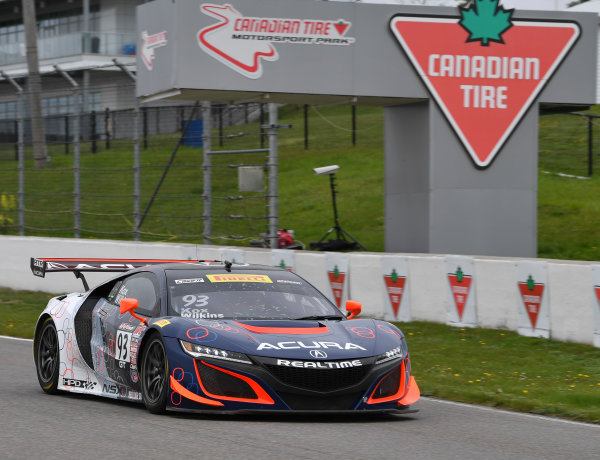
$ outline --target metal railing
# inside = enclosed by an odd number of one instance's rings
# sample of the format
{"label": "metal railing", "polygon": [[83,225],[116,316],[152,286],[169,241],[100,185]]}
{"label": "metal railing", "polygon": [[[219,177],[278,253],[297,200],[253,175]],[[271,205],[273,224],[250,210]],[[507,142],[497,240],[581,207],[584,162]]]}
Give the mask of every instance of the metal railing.
{"label": "metal railing", "polygon": [[[89,33],[79,32],[38,39],[38,52],[40,61],[66,56],[84,54],[97,54],[114,56],[127,55],[134,55],[136,51],[136,34],[102,33],[93,32]],[[22,63],[26,63],[25,48],[24,43],[9,43],[0,46],[0,66]]]}

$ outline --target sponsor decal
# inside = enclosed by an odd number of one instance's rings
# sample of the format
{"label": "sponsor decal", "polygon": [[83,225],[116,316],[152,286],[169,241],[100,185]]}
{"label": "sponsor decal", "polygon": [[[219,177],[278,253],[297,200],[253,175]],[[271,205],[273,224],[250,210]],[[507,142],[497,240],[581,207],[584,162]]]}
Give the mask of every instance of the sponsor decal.
{"label": "sponsor decal", "polygon": [[580,29],[576,22],[539,20],[517,20],[512,18],[513,10],[505,10],[498,0],[476,0],[467,7],[459,7],[460,16],[455,18],[431,16],[395,16],[390,23],[391,30],[473,161],[477,167],[484,168],[489,166],[546,84],[551,78],[579,37]]}
{"label": "sponsor decal", "polygon": [[399,276],[395,269],[393,269],[391,275],[384,275],[384,280],[386,288],[392,307],[395,317],[397,317],[400,306],[404,292],[406,281],[406,276]]}
{"label": "sponsor decal", "polygon": [[356,360],[323,362],[323,361],[316,362],[306,361],[293,361],[281,359],[277,359],[277,365],[282,366],[300,368],[323,369],[337,369],[355,367],[359,367],[363,365],[361,361],[357,359]]}
{"label": "sponsor decal", "polygon": [[70,265],[66,265],[61,263],[48,261],[46,263],[46,267],[47,271],[56,270],[119,270],[117,271],[126,270],[130,270],[139,267],[144,265],[136,265],[129,263],[108,263],[96,265],[91,265],[83,263],[74,264]]}
{"label": "sponsor decal", "polygon": [[179,279],[175,280],[175,284],[186,284],[199,283],[203,283],[204,281],[204,279],[200,278],[196,278],[192,279]]}
{"label": "sponsor decal", "polygon": [[284,284],[301,285],[302,285],[302,282],[290,280],[276,280],[277,283]]}
{"label": "sponsor decal", "polygon": [[133,333],[133,337],[135,338],[139,338],[142,335],[146,328],[145,326],[138,326]]}
{"label": "sponsor decal", "polygon": [[43,261],[39,259],[33,259],[33,266],[44,269],[44,261]]}
{"label": "sponsor decal", "polygon": [[356,334],[362,338],[367,338],[372,339],[376,337],[375,332],[371,329],[366,327],[359,326],[355,327],[346,328],[347,330]]}
{"label": "sponsor decal", "polygon": [[273,283],[269,276],[265,275],[243,274],[221,274],[219,275],[206,275],[211,283],[224,282],[244,282],[267,283]]}
{"label": "sponsor decal", "polygon": [[146,30],[141,33],[141,37],[143,41],[142,47],[141,54],[142,61],[147,69],[150,71],[153,69],[153,62],[155,58],[155,49],[167,45],[167,32],[163,31],[155,34],[148,34]]}
{"label": "sponsor decal", "polygon": [[198,43],[201,49],[217,60],[245,77],[252,79],[261,78],[263,71],[263,61],[278,61],[279,54],[274,44],[330,45],[345,46],[353,44],[355,39],[346,35],[352,24],[344,19],[335,19],[331,20],[298,18],[246,17],[229,4],[221,5],[206,3],[200,5],[201,12],[219,21],[200,30],[197,35]]}
{"label": "sponsor decal", "polygon": [[447,274],[450,285],[451,291],[458,314],[459,321],[461,321],[470,290],[472,279],[471,275],[465,275],[460,266],[459,266],[455,274]]}
{"label": "sponsor decal", "polygon": [[117,328],[120,330],[131,332],[135,330],[136,328],[136,326],[126,322],[124,322]]}
{"label": "sponsor decal", "polygon": [[224,318],[224,314],[220,313],[211,313],[206,309],[184,308],[181,311],[181,317],[187,318],[198,319],[220,319]]}
{"label": "sponsor decal", "polygon": [[167,325],[172,323],[168,320],[164,319],[161,320],[157,321],[156,320],[153,324],[158,326],[162,328]]}
{"label": "sponsor decal", "polygon": [[305,343],[301,341],[282,341],[275,344],[267,343],[260,343],[257,348],[257,351],[265,349],[276,350],[305,349],[328,349],[351,350],[359,350],[366,351],[366,348],[353,343],[340,344],[336,342],[314,341],[310,343]]}
{"label": "sponsor decal", "polygon": [[526,311],[531,323],[532,329],[536,328],[537,321],[542,301],[545,286],[541,283],[536,283],[531,275],[527,278],[527,282],[519,282],[518,285]]}
{"label": "sponsor decal", "polygon": [[96,382],[81,380],[70,378],[63,378],[63,385],[65,386],[90,390],[94,388],[96,384]]}
{"label": "sponsor decal", "polygon": [[338,265],[335,265],[334,270],[328,272],[328,276],[332,290],[335,302],[338,308],[341,308],[342,299],[343,295],[344,283],[346,274],[339,271]]}
{"label": "sponsor decal", "polygon": [[108,384],[104,383],[102,389],[103,393],[117,395],[119,394],[119,390],[118,385],[114,384]]}
{"label": "sponsor decal", "polygon": [[310,354],[311,357],[318,359],[323,359],[327,358],[327,354],[324,351],[320,350],[310,350],[309,354]]}

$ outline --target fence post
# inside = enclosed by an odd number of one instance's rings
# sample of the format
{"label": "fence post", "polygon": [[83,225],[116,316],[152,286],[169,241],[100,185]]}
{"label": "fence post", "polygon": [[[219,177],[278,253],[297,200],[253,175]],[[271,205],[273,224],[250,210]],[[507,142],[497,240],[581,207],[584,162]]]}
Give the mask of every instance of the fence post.
{"label": "fence post", "polygon": [[14,125],[15,139],[16,141],[14,145],[15,149],[15,161],[19,162],[18,161],[18,154],[19,156],[18,149],[18,128],[19,128],[17,119],[16,121],[15,119]]}
{"label": "fence post", "polygon": [[211,190],[212,186],[211,163],[211,103],[205,100],[202,104],[203,134],[203,218],[203,240],[204,244],[211,244],[212,224],[212,201]]}
{"label": "fence post", "polygon": [[356,146],[356,106],[352,104],[352,142],[353,146]]}
{"label": "fence post", "polygon": [[146,150],[148,146],[147,140],[148,132],[148,122],[147,107],[143,107],[142,109],[143,127],[143,146],[144,150]]}
{"label": "fence post", "polygon": [[309,141],[308,138],[309,134],[308,117],[308,104],[304,104],[304,149],[307,150],[309,145]]}
{"label": "fence post", "polygon": [[19,226],[19,235],[24,237],[25,231],[25,178],[24,173],[25,169],[24,148],[24,106],[23,89],[14,79],[1,70],[0,71],[0,75],[4,77],[17,91],[18,99],[17,142],[18,177],[18,204]]}
{"label": "fence post", "polygon": [[274,103],[268,103],[269,113],[269,127],[267,131],[269,136],[269,157],[268,162],[269,180],[269,239],[271,248],[278,248],[278,127],[278,106]]}
{"label": "fence post", "polygon": [[261,148],[264,148],[264,136],[265,138],[263,126],[264,122],[264,104],[260,102],[260,144]]}
{"label": "fence post", "polygon": [[592,177],[593,173],[593,118],[590,116],[587,117],[588,123],[588,176]]}
{"label": "fence post", "polygon": [[105,112],[104,122],[105,132],[105,149],[108,150],[110,149],[110,135],[111,137],[110,128],[111,128],[110,123],[110,111],[108,107],[106,107]]}
{"label": "fence post", "polygon": [[96,134],[96,111],[92,110],[90,114],[90,119],[91,141],[91,148],[93,154],[97,153]]}
{"label": "fence post", "polygon": [[68,155],[69,153],[69,117],[67,114],[64,118],[65,124],[65,155]]}
{"label": "fence post", "polygon": [[219,146],[222,147],[223,145],[223,113],[224,107],[223,105],[219,105],[218,110],[218,119],[219,139]]}

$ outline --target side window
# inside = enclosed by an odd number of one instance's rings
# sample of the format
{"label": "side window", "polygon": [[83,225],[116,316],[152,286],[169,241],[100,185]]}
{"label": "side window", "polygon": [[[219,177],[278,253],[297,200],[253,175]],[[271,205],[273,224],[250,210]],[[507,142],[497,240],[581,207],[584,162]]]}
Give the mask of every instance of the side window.
{"label": "side window", "polygon": [[136,312],[143,315],[152,317],[157,316],[160,312],[160,298],[158,285],[158,281],[153,273],[145,272],[133,275],[123,281],[116,296],[119,300],[123,298],[134,298],[138,300],[138,308]]}
{"label": "side window", "polygon": [[122,297],[117,296],[124,281],[120,280],[115,283],[107,297],[107,299],[109,302],[118,306]]}

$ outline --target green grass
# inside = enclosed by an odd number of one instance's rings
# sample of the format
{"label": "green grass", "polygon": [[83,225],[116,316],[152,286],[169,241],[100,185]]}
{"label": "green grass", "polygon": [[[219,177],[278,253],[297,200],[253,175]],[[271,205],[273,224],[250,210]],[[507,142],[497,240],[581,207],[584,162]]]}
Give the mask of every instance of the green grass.
{"label": "green grass", "polygon": [[397,323],[406,335],[410,352],[413,372],[423,395],[514,410],[600,423],[600,354],[597,348],[585,345],[559,342],[544,339],[523,337],[512,331],[481,329],[466,329],[424,322]]}
{"label": "green grass", "polygon": [[[597,348],[585,345],[557,342],[544,339],[521,337],[516,332],[482,329],[462,329],[439,324],[421,322],[397,323],[406,335],[411,355],[412,370],[423,395],[514,410],[562,417],[596,423],[600,423],[600,354]],[[32,338],[35,322],[51,295],[41,292],[16,291],[0,288],[0,334],[28,338]]]}
{"label": "green grass", "polygon": [[25,338],[33,338],[35,323],[51,297],[55,295],[42,292],[20,291],[4,288],[0,288],[0,335],[6,335]]}
{"label": "green grass", "polygon": [[[313,175],[312,168],[337,163],[342,167],[337,175],[339,216],[341,224],[371,251],[384,251],[383,178],[383,112],[381,108],[357,107],[357,145],[352,145],[350,108],[346,106],[311,108],[309,112],[309,149],[304,148],[303,112],[300,107],[290,105],[280,108],[280,124],[291,124],[293,128],[280,130],[279,153],[279,226],[295,229],[297,239],[307,243],[317,240],[329,229],[333,221],[328,177]],[[584,118],[571,115],[550,115],[540,117],[539,157],[538,256],[545,258],[600,261],[600,130],[594,140],[596,176],[586,180],[546,174],[541,171],[587,176],[587,123]],[[131,196],[133,188],[133,144],[128,141],[113,141],[109,151],[100,142],[98,154],[91,154],[89,144],[82,144],[81,192],[93,195],[82,198],[81,236],[91,238],[132,239],[133,203]],[[202,243],[202,150],[182,146],[141,230],[141,240]],[[65,155],[63,144],[50,144],[51,166],[37,171],[27,150],[26,235],[73,237],[73,155]],[[216,239],[215,244],[248,244],[249,237],[266,231],[267,202],[256,197],[246,200],[214,199],[213,214],[224,217],[214,218],[213,235],[246,237],[241,239]],[[18,184],[13,145],[0,144],[0,199],[0,233],[14,234],[18,233],[15,203]],[[150,138],[148,149],[142,149],[142,210],[144,210],[177,141],[177,133]],[[260,164],[265,162],[264,155],[213,156],[213,192],[216,197],[251,196],[256,194],[237,192],[237,164]],[[226,129],[224,134],[251,133],[245,136],[225,139],[223,149],[256,148],[260,146],[259,125],[253,124]],[[251,217],[229,219],[224,216],[251,215]],[[213,139],[213,148],[217,148],[219,140]],[[591,112],[600,113],[597,105]]]}

